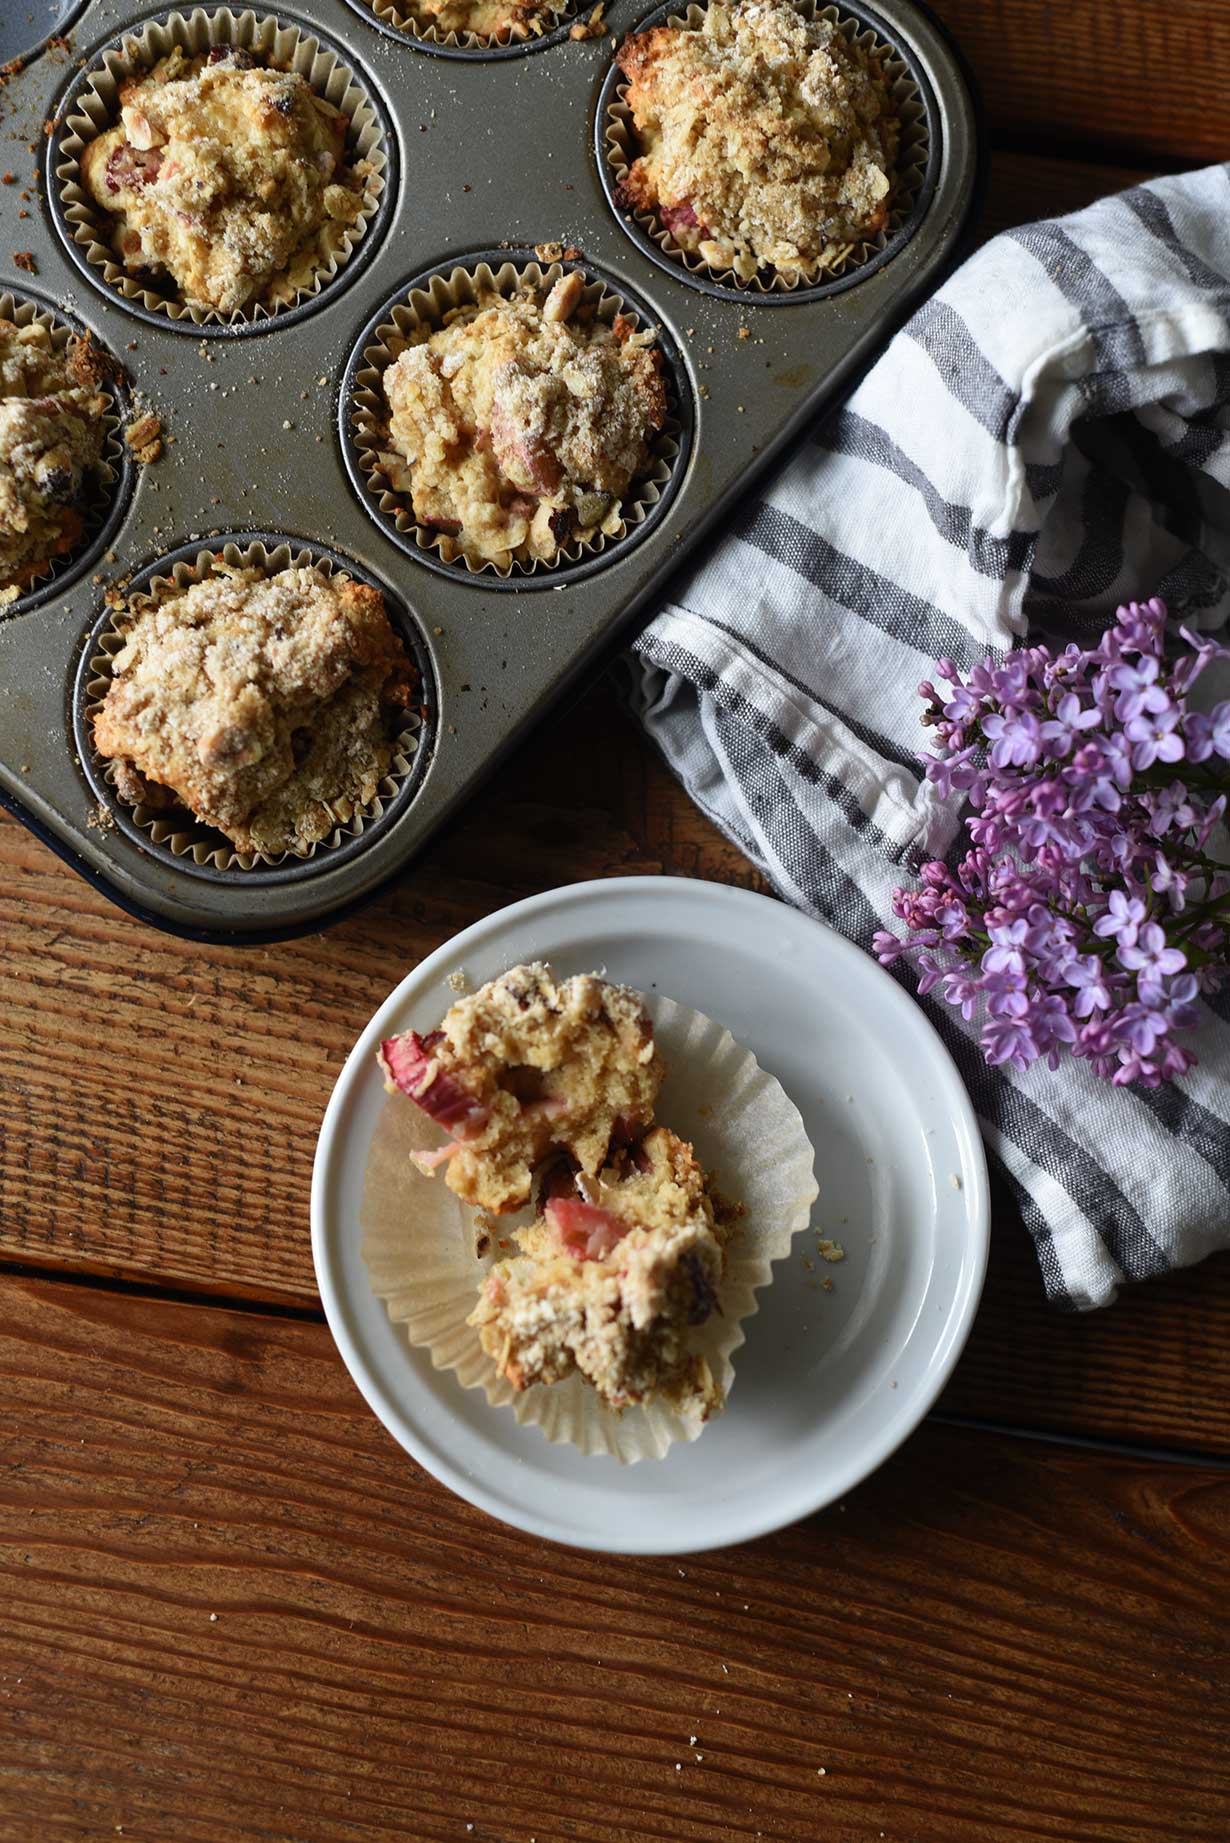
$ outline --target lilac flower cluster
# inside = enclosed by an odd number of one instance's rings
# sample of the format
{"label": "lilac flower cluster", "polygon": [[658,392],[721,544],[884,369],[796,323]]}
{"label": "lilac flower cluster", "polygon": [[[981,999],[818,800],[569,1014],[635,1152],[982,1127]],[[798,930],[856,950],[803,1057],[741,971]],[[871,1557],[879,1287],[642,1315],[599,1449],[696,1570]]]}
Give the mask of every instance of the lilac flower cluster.
{"label": "lilac flower cluster", "polygon": [[1213,854],[1230,791],[1230,700],[1206,712],[1188,707],[1189,692],[1211,658],[1230,651],[1181,629],[1185,649],[1175,660],[1166,657],[1166,605],[1156,599],[1123,606],[1095,649],[1030,647],[978,666],[965,679],[949,660],[938,662],[935,683],[919,686],[937,748],[926,764],[927,777],[945,796],[957,791],[968,800],[971,847],[953,870],[939,860],[923,866],[920,887],[895,891],[893,907],[907,934],[877,933],[873,945],[885,966],[916,949],[920,993],[937,986],[968,1021],[982,1007],[981,1044],[988,1063],[1027,1067],[1041,1057],[1055,1070],[1066,1051],[1118,1085],[1135,1081],[1151,1087],[1190,1068],[1196,1059],[1174,1039],[1197,1020],[1196,996],[1219,985],[1230,961],[1230,863]]}

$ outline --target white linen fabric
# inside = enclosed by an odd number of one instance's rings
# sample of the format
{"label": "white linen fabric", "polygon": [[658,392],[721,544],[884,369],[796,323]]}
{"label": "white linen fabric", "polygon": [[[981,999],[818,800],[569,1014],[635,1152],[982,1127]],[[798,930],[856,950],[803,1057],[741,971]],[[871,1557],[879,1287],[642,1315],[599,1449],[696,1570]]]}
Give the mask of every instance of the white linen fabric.
{"label": "white linen fabric", "polygon": [[[631,704],[692,797],[767,875],[777,891],[869,949],[874,930],[891,925],[890,895],[924,861],[960,845],[960,813],[920,776],[927,744],[917,687],[944,654],[965,668],[1030,636],[1093,636],[1121,601],[1159,594],[1189,626],[1216,628],[1230,615],[1230,165],[1144,184],[1072,215],[1006,232],[978,251],[904,327],[843,408],[819,424],[781,472],[740,508],[727,535],[676,585],[627,658]],[[978,1108],[987,1144],[1034,1238],[1047,1291],[1056,1304],[1081,1310],[1112,1301],[1119,1285],[1191,1263],[1230,1243],[1230,993],[1205,1005],[1190,1075],[1154,1090],[1110,1087],[1079,1063],[1006,1072],[985,1066],[975,1032],[936,990],[921,1001],[957,1061]],[[904,962],[893,975],[917,986]]]}

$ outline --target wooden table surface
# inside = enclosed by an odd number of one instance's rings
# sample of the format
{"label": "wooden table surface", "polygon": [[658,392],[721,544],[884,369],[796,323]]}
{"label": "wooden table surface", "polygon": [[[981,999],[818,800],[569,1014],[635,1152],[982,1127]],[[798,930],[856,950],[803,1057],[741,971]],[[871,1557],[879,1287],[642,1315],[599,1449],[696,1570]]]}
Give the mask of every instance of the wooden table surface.
{"label": "wooden table surface", "polygon": [[[10,820],[0,821],[0,1368],[4,1405],[0,1434],[0,1838],[422,1843],[1028,1843],[1223,1843],[1230,1834],[1230,1259],[1139,1289],[1092,1318],[1060,1318],[1046,1309],[1027,1236],[1008,1200],[997,1199],[988,1293],[971,1343],[938,1410],[890,1464],[839,1507],[750,1547],[677,1562],[593,1559],[521,1537],[469,1509],[415,1467],[364,1408],[333,1349],[313,1290],[307,1188],[317,1122],[343,1056],[375,1005],[418,959],[457,930],[517,896],[585,877],[652,871],[758,885],[752,868],[697,814],[600,684],[510,764],[405,877],[364,914],[323,936],[246,952],[185,944],[127,920]],[[938,0],[981,81],[993,144],[983,234],[1164,171],[1230,154],[1230,6],[1214,0]]]}

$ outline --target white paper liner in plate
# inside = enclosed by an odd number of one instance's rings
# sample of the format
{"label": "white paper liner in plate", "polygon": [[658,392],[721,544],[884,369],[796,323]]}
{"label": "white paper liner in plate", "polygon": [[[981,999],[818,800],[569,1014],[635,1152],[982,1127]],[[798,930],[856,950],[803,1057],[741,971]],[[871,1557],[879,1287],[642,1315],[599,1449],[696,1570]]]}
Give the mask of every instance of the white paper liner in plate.
{"label": "white paper liner in plate", "polygon": [[[362,1252],[374,1291],[412,1346],[428,1349],[434,1368],[453,1372],[464,1387],[482,1389],[492,1406],[511,1409],[519,1423],[536,1426],[551,1443],[572,1443],[583,1455],[609,1455],[626,1464],[664,1456],[674,1442],[696,1440],[705,1422],[657,1404],[612,1411],[577,1374],[560,1383],[518,1391],[500,1374],[468,1320],[485,1271],[506,1252],[497,1244],[530,1219],[530,1211],[499,1219],[488,1254],[475,1255],[475,1213],[448,1189],[441,1176],[426,1177],[410,1163],[410,1153],[444,1143],[442,1132],[402,1094],[388,1096],[371,1141],[361,1209]],[[728,1396],[735,1377],[733,1357],[745,1338],[744,1321],[757,1310],[756,1292],[772,1280],[772,1265],[788,1256],[794,1236],[807,1227],[817,1192],[813,1152],[798,1111],[780,1086],[720,1024],[663,996],[645,998],[668,1071],[656,1110],[656,1120],[691,1142],[722,1194],[744,1204],[745,1214],[732,1233],[717,1311],[695,1333],[692,1348],[704,1356],[719,1387]]]}
{"label": "white paper liner in plate", "polygon": [[[373,799],[365,804],[349,800],[337,803],[335,828],[327,837],[306,848],[279,853],[239,850],[215,829],[197,822],[178,806],[169,811],[124,803],[116,787],[114,765],[100,762],[102,778],[112,800],[127,811],[137,827],[178,858],[219,870],[250,870],[296,860],[310,860],[360,835],[380,816],[413,771],[424,725],[418,712],[408,709],[393,742],[390,763]],[[219,559],[231,570],[252,568],[267,576],[292,567],[315,567],[327,576],[344,575],[328,556],[303,545],[286,542],[270,550],[261,540],[242,547],[230,541],[212,548],[203,545],[193,562],[177,561],[167,573],[158,573],[134,599],[141,607],[168,599],[212,575]],[[89,727],[111,687],[113,661],[125,644],[129,611],[122,606],[95,640],[85,687],[85,714]]]}
{"label": "white paper liner in plate", "polygon": [[[67,232],[99,279],[126,299],[188,328],[207,325],[237,326],[270,318],[281,310],[319,295],[338,275],[370,228],[386,186],[388,154],[380,118],[360,77],[326,44],[297,25],[257,11],[197,7],[187,14],[173,11],[138,26],[117,49],[107,50],[65,106],[65,124],[55,163],[55,177]],[[114,251],[113,236],[119,220],[99,209],[82,182],[80,163],[86,144],[119,121],[119,88],[128,77],[143,75],[177,46],[193,56],[224,46],[248,51],[271,68],[294,71],[348,119],[346,163],[362,174],[361,213],[354,224],[327,222],[286,271],[274,277],[267,296],[229,314],[151,286],[141,273],[127,270]]]}

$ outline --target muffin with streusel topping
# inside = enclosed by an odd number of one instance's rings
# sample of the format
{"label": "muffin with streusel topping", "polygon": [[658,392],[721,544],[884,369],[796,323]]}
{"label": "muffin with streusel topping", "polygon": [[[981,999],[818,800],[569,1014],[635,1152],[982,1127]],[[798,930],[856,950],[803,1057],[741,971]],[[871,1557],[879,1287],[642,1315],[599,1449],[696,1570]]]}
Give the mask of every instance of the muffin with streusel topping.
{"label": "muffin with streusel topping", "polygon": [[0,603],[10,602],[81,541],[84,531],[82,503],[99,480],[108,400],[101,386],[104,369],[100,352],[86,336],[57,343],[48,326],[37,318],[24,325],[0,318]]}
{"label": "muffin with streusel topping", "polygon": [[881,56],[824,16],[808,17],[788,0],[713,0],[698,29],[668,23],[627,37],[618,54],[638,150],[618,192],[623,207],[654,215],[679,249],[746,282],[767,271],[792,280],[812,279],[885,226],[900,138],[900,120]]}
{"label": "muffin with streusel topping", "polygon": [[528,286],[509,296],[489,289],[404,349],[384,374],[389,450],[381,462],[392,489],[409,497],[417,523],[436,534],[445,559],[465,558],[472,566],[552,563],[570,543],[623,529],[622,507],[636,481],[647,472],[653,440],[668,412],[659,346],[625,314],[602,318],[575,269],[542,288]]}
{"label": "muffin with streusel topping", "polygon": [[374,798],[393,758],[392,734],[415,693],[416,673],[376,588],[314,567],[290,567],[267,576],[254,568],[217,566],[211,575],[165,597],[147,598],[121,626],[124,644],[111,662],[111,683],[92,723],[99,755],[112,763],[112,781],[122,801],[155,810],[179,808],[224,834],[241,852],[305,854]]}
{"label": "muffin with streusel topping", "polygon": [[243,49],[224,47],[193,56],[178,46],[150,70],[120,86],[120,123],[88,142],[81,156],[82,180],[94,203],[114,220],[113,243],[126,270],[169,278],[185,303],[229,315],[286,292],[292,268],[306,267],[363,215],[364,170],[347,164],[347,118],[295,71],[264,67]]}

